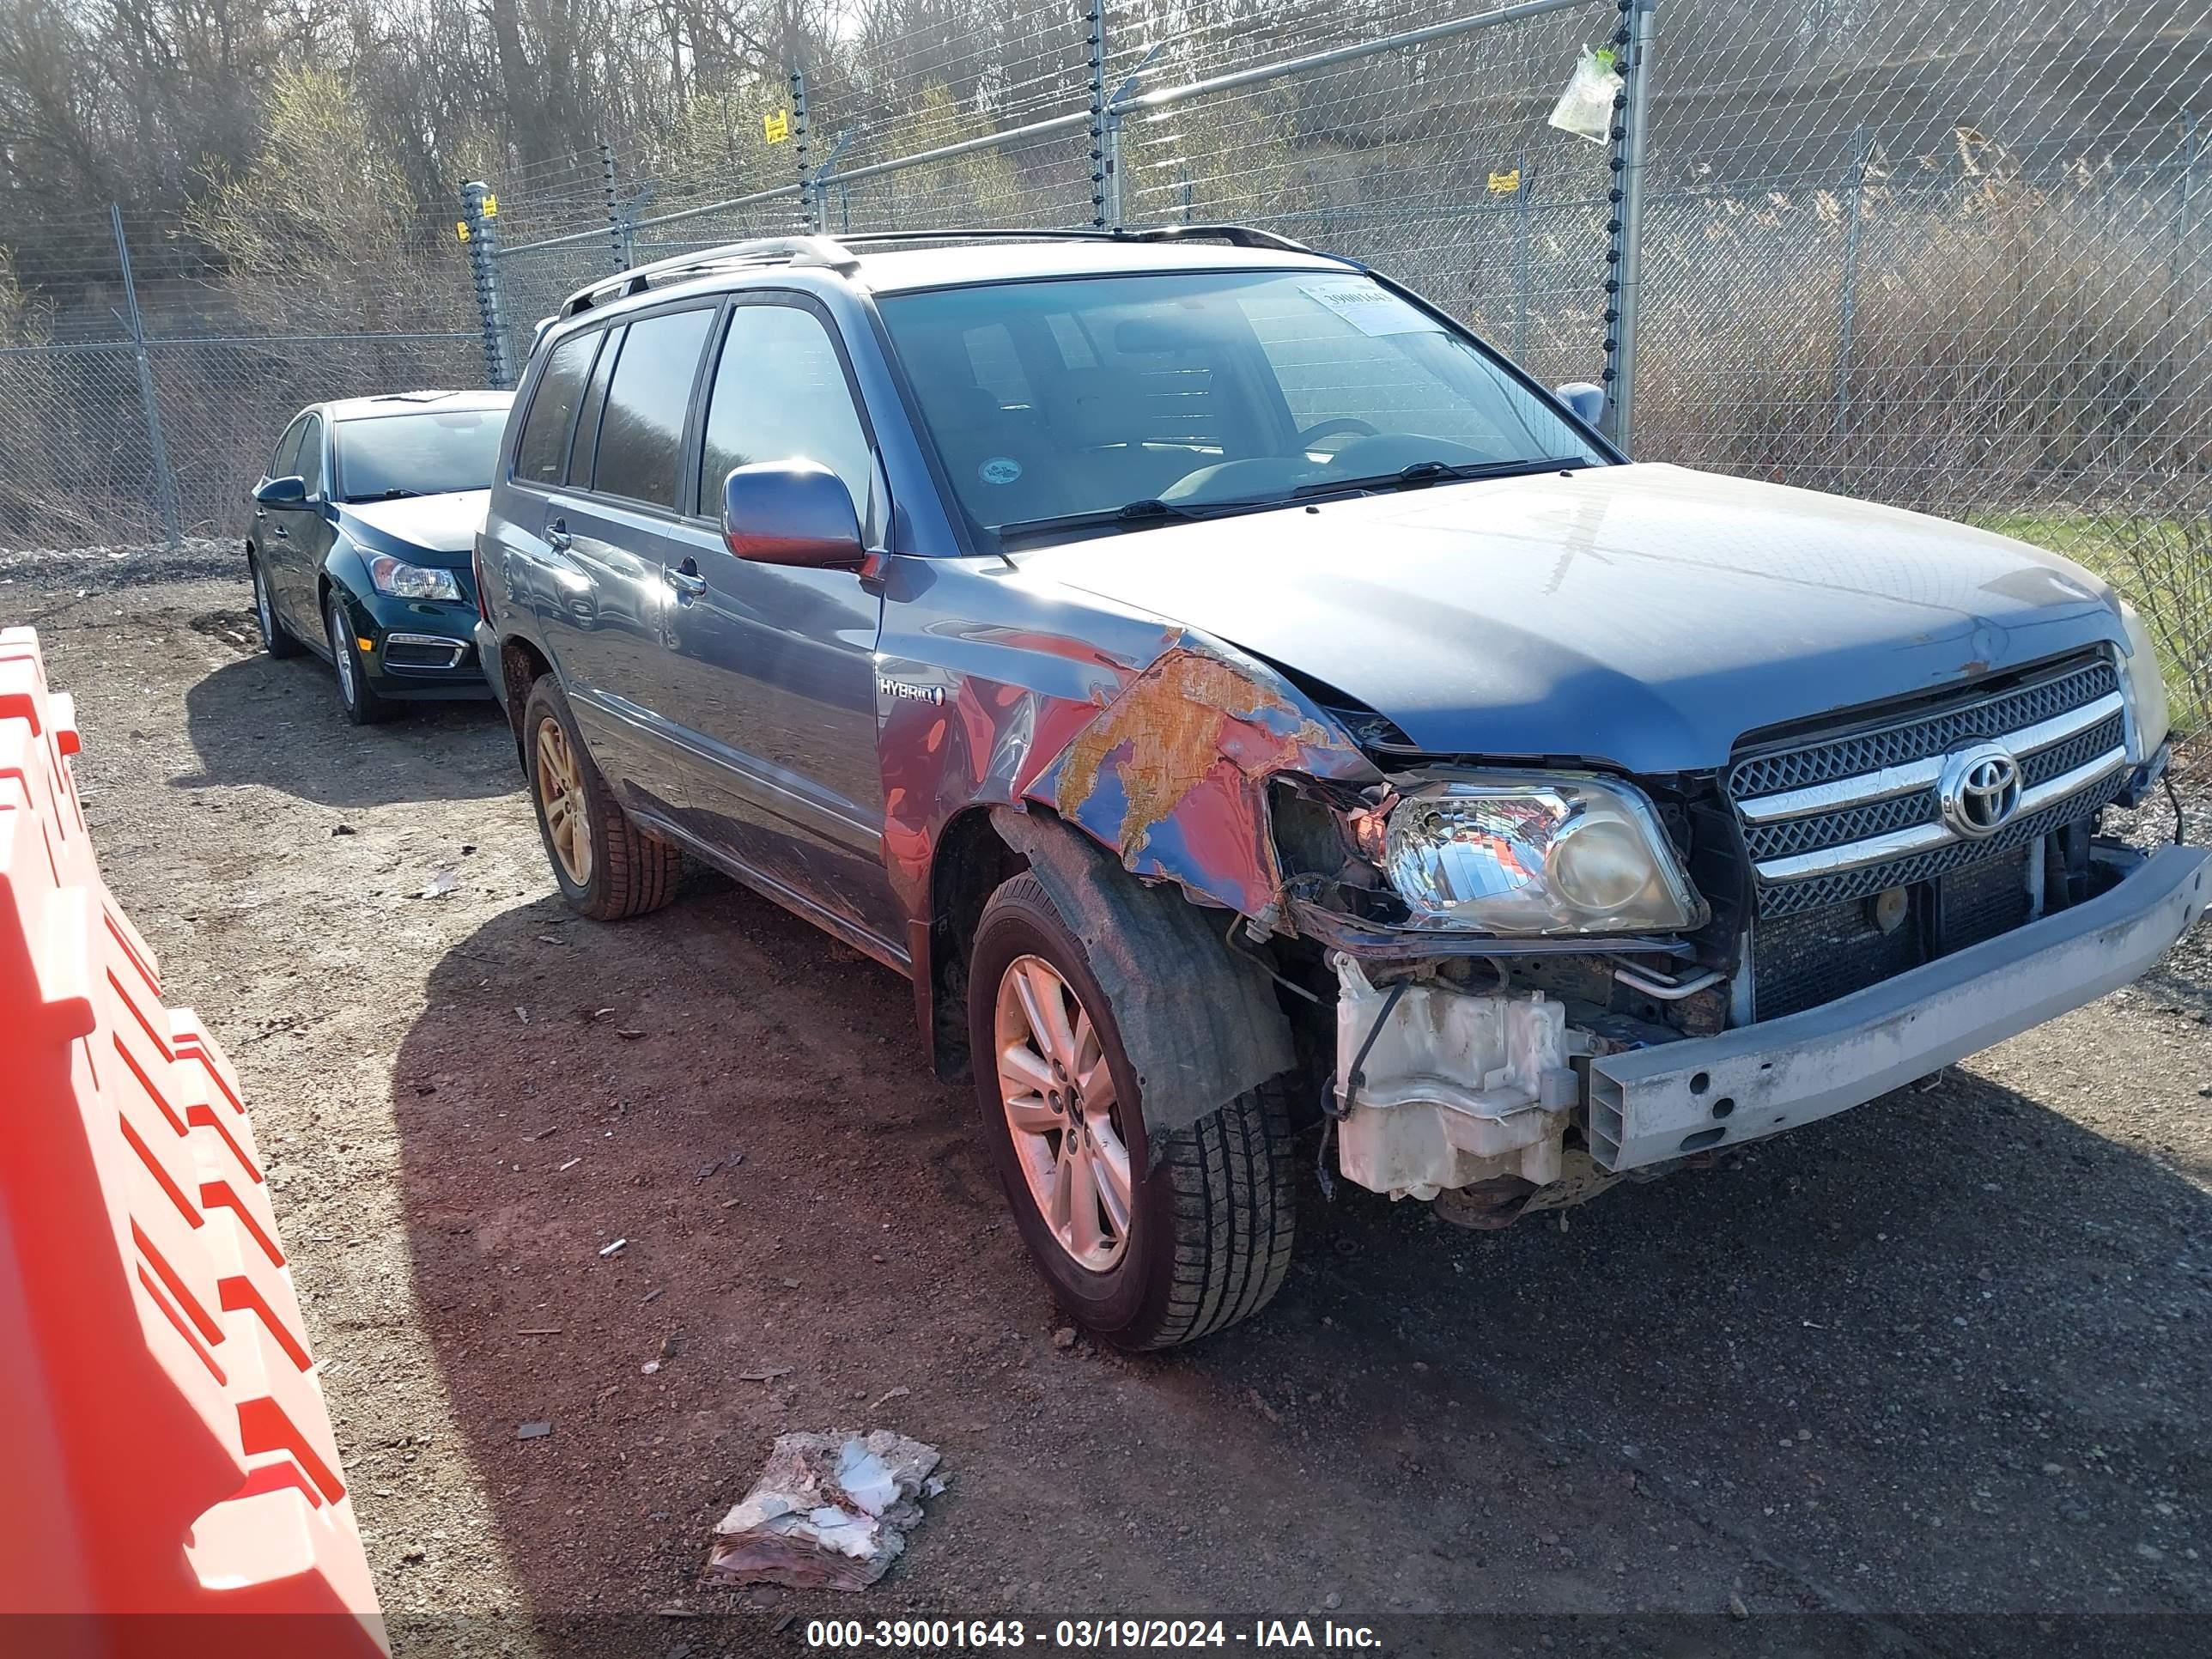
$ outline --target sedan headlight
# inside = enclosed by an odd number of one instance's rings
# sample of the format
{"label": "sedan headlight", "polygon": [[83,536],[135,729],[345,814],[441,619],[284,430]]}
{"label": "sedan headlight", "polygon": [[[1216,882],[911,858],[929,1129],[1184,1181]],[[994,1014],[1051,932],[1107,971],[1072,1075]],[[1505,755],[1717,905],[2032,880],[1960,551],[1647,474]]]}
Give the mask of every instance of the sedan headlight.
{"label": "sedan headlight", "polygon": [[1498,774],[1421,786],[1402,796],[1389,812],[1382,864],[1385,874],[1411,911],[1413,927],[1525,936],[1680,930],[1703,924],[1706,908],[1685,875],[1649,801],[1634,787],[1616,781],[1571,775]]}
{"label": "sedan headlight", "polygon": [[2127,642],[2127,657],[2122,665],[2123,684],[2130,711],[2135,747],[2129,758],[2138,764],[2155,755],[2166,742],[2170,732],[2170,714],[2161,671],[2150,632],[2134,606],[2123,600],[2119,605]]}
{"label": "sedan headlight", "polygon": [[388,555],[378,555],[367,561],[372,582],[379,592],[390,596],[410,599],[459,601],[463,597],[453,573],[448,569],[416,566]]}

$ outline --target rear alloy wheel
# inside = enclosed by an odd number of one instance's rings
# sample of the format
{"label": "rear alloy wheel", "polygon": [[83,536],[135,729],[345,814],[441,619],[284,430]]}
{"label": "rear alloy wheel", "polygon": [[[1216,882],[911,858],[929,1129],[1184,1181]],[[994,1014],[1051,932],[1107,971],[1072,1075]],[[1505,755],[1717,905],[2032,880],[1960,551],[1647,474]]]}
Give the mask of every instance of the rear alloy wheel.
{"label": "rear alloy wheel", "polygon": [[265,575],[258,556],[249,556],[249,570],[254,599],[257,622],[267,654],[273,659],[288,659],[299,655],[303,648],[277,619]]}
{"label": "rear alloy wheel", "polygon": [[356,647],[353,630],[346,615],[343,596],[334,589],[325,600],[327,633],[342,705],[349,720],[356,725],[368,725],[388,720],[398,712],[397,705],[380,696],[368,683],[366,670]]}
{"label": "rear alloy wheel", "polygon": [[985,1131],[1019,1231],[1058,1303],[1098,1338],[1127,1350],[1164,1348],[1206,1336],[1258,1312],[1279,1287],[1291,1256],[1297,1178],[1285,1079],[1273,1079],[1164,1138],[1149,1132],[1115,1011],[1091,966],[1091,955],[1034,874],[1023,873],[1004,884],[988,902],[975,932],[969,982],[969,1038]]}
{"label": "rear alloy wheel", "polygon": [[556,882],[570,908],[594,920],[617,920],[659,908],[674,897],[684,862],[680,850],[641,831],[629,818],[586,749],[556,680],[548,673],[534,682],[522,714],[524,760],[532,801]]}

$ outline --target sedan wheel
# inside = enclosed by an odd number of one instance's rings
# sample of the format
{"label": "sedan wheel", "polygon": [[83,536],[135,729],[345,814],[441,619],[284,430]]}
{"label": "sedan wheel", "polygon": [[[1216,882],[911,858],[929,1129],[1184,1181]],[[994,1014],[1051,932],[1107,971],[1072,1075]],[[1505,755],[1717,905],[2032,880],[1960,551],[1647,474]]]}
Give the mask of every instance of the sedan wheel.
{"label": "sedan wheel", "polygon": [[254,598],[257,623],[263,637],[265,652],[273,658],[288,658],[299,654],[302,647],[276,619],[266,576],[258,555],[249,556],[249,568]]}
{"label": "sedan wheel", "polygon": [[369,725],[388,719],[398,707],[379,695],[368,682],[340,594],[333,591],[326,601],[326,629],[342,704],[349,720],[356,725]]}
{"label": "sedan wheel", "polygon": [[1107,1273],[1119,1263],[1129,1243],[1132,1194],[1130,1155],[1120,1126],[1115,1088],[1097,1032],[1075,991],[1050,963],[1036,955],[1020,955],[1001,975],[994,1015],[1000,1101],[1014,1150],[1039,1212],[1057,1243],[1076,1264],[1092,1273]]}
{"label": "sedan wheel", "polygon": [[589,886],[592,865],[592,851],[586,794],[575,755],[559,721],[549,714],[539,720],[535,739],[535,763],[539,799],[543,806],[547,836],[564,873],[579,889]]}

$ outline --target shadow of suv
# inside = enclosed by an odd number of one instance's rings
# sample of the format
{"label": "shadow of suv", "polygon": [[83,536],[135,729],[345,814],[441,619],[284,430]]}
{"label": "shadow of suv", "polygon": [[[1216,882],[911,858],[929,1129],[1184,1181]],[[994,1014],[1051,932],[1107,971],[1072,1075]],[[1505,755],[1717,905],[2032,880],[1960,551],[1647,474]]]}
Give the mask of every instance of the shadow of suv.
{"label": "shadow of suv", "polygon": [[1594,429],[1594,388],[1548,392],[1418,296],[1354,264],[1235,227],[1117,234],[988,232],[745,243],[631,271],[575,294],[542,331],[523,379],[478,549],[479,652],[508,711],[561,892],[583,915],[612,920],[665,903],[689,852],[911,977],[921,1030],[940,1070],[973,1073],[987,1138],[1027,1245],[1061,1304],[1103,1338],[1136,1348],[1192,1340],[1255,1311],[1281,1283],[1291,1244],[1297,1132],[1317,1121],[1346,1179],[1486,1226],[1856,1105],[2139,975],[2205,908],[2204,854],[2177,847],[2145,858],[2095,834],[2102,807],[2145,799],[2166,763],[2165,697],[2142,624],[2094,576],[2002,538],[1895,510],[1628,459]]}

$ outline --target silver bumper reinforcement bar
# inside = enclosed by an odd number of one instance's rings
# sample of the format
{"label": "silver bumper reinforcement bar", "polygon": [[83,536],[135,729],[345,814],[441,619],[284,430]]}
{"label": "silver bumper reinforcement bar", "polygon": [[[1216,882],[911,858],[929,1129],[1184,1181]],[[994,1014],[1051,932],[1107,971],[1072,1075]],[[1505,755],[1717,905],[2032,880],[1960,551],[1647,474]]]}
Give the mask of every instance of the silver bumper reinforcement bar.
{"label": "silver bumper reinforcement bar", "polygon": [[1851,1109],[2130,982],[2149,969],[2212,903],[2212,852],[2174,846],[2155,852],[2112,889],[2084,902],[1812,1010],[1720,1034],[1596,1058],[1589,1063],[1588,1105],[1592,1157],[1603,1170],[1619,1171],[1655,1164],[1716,1146],[1749,1141]]}

